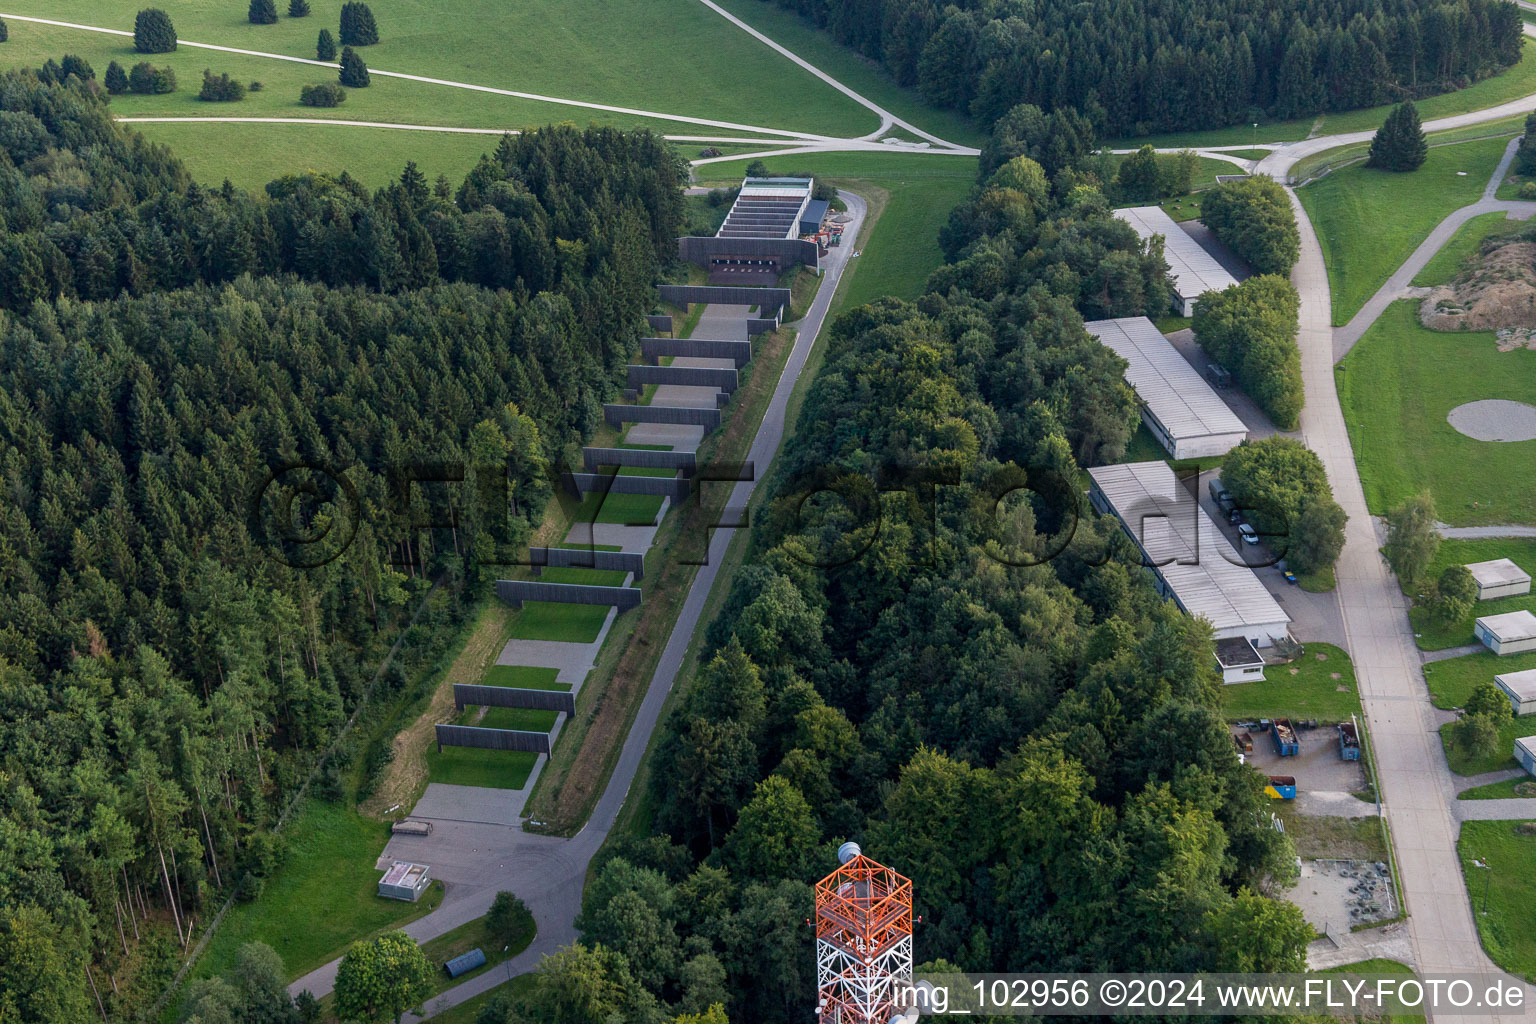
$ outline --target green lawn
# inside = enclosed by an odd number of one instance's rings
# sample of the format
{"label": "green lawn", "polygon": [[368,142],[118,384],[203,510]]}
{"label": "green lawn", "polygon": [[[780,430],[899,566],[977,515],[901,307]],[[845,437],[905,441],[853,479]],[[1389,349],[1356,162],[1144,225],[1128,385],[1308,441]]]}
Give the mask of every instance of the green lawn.
{"label": "green lawn", "polygon": [[415,904],[378,897],[377,882],[383,873],[373,868],[389,837],[388,824],[363,818],[347,807],[310,799],[284,832],[288,852],[280,868],[267,880],[260,898],[250,903],[235,903],[198,965],[197,977],[209,977],[229,969],[240,946],[251,941],[265,942],[281,955],[289,978],[297,978],[342,954],[351,943],[402,925],[431,911],[442,899],[441,883],[437,883]]}
{"label": "green lawn", "polygon": [[[1228,161],[1205,157],[1199,157],[1199,170],[1192,183],[1193,191],[1208,188],[1216,184],[1216,175],[1240,174],[1245,173],[1241,167]],[[1129,154],[1109,154],[1108,159],[1109,165],[1115,172],[1124,160],[1128,158]],[[1137,203],[1126,203],[1127,206],[1143,204]]]}
{"label": "green lawn", "polygon": [[1412,173],[1395,173],[1353,164],[1302,188],[1298,194],[1315,228],[1328,267],[1335,325],[1346,323],[1441,220],[1452,211],[1479,199],[1502,154],[1508,140],[1490,139],[1432,148],[1424,165]]}
{"label": "green lawn", "polygon": [[[531,942],[536,934],[535,922],[530,914],[524,914],[509,940],[492,934],[486,926],[486,918],[481,917],[424,943],[420,947],[433,968],[433,990],[426,1002],[445,990],[492,970],[505,960],[522,952]],[[446,961],[477,948],[486,955],[487,964],[450,979],[443,967]]]}
{"label": "green lawn", "polygon": [[535,980],[535,974],[531,973],[519,975],[499,985],[458,1005],[435,1014],[430,1018],[436,1024],[476,1024],[480,1012],[491,999],[500,993],[509,992],[516,996],[529,994]]}
{"label": "green lawn", "polygon": [[1344,721],[1362,710],[1352,664],[1346,652],[1332,645],[1321,643],[1306,643],[1303,657],[1289,665],[1267,666],[1265,681],[1224,685],[1221,689],[1223,713],[1229,720],[1270,717],[1314,718],[1324,722]]}
{"label": "green lawn", "polygon": [[1492,754],[1479,754],[1464,746],[1458,739],[1457,723],[1447,723],[1440,728],[1440,735],[1450,768],[1458,774],[1470,776],[1519,767],[1513,756],[1513,744],[1516,737],[1536,734],[1536,724],[1527,718],[1507,720],[1501,728],[1498,742]]}
{"label": "green lawn", "polygon": [[[345,126],[265,124],[141,124],[130,126],[149,140],[170,146],[186,165],[194,180],[214,186],[227,179],[238,188],[254,191],[286,174],[310,171],[338,176],[344,170],[369,188],[378,188],[397,179],[406,161],[414,161],[430,182],[444,174],[456,189],[483,153],[494,152],[499,140],[496,136],[418,132]],[[233,152],[242,152],[242,159],[233,162],[228,156]]]}
{"label": "green lawn", "polygon": [[554,668],[519,666],[493,665],[487,669],[481,681],[482,685],[529,689],[570,691],[572,685],[557,681],[558,670]]}
{"label": "green lawn", "polygon": [[[1475,642],[1473,631],[1475,618],[1525,609],[1536,611],[1536,595],[1527,594],[1475,603],[1469,614],[1457,622],[1446,624],[1434,615],[1427,605],[1411,608],[1410,613],[1418,646],[1424,650],[1440,650]],[[1435,581],[1446,567],[1509,557],[1527,571],[1536,574],[1536,539],[1511,538],[1507,539],[1447,540],[1442,542],[1436,557],[1426,573],[1426,580]]]}
{"label": "green lawn", "polygon": [[601,570],[577,567],[545,567],[538,579],[542,582],[602,586],[623,586],[628,573],[617,570]]}
{"label": "green lawn", "polygon": [[439,754],[435,741],[429,741],[426,757],[429,782],[490,788],[522,789],[535,764],[538,755],[527,752],[490,750],[475,748],[445,746]]}
{"label": "green lawn", "polygon": [[[1469,800],[1523,798],[1536,797],[1536,782],[1527,776],[1522,778],[1506,780],[1466,790],[1458,794],[1458,799]],[[1532,727],[1536,730],[1536,723],[1532,723]]]}
{"label": "green lawn", "polygon": [[1417,301],[1393,303],[1340,364],[1335,376],[1368,506],[1378,515],[1426,488],[1434,498],[1439,519],[1453,525],[1536,523],[1536,476],[1529,472],[1536,454],[1536,441],[1504,443],[1476,441],[1452,429],[1445,417],[1455,407],[1473,400],[1497,398],[1536,403],[1536,353],[1523,349],[1500,353],[1491,332],[1434,333],[1416,321]]}
{"label": "green lawn", "polygon": [[[851,260],[844,272],[842,308],[856,306],[888,294],[911,300],[920,296],[929,275],[944,262],[936,239],[951,210],[965,198],[974,182],[977,166],[975,158],[912,153],[845,153],[767,158],[766,163],[773,173],[809,172],[831,183],[867,193],[877,189],[887,195],[872,197],[871,213],[882,200],[885,206],[859,258]],[[729,161],[701,169],[710,181],[738,181],[745,171],[744,161]],[[856,245],[853,238],[844,238],[844,246]]]}
{"label": "green lawn", "polygon": [[1536,668],[1536,651],[1500,657],[1485,649],[1465,655],[1424,665],[1426,682],[1435,706],[1444,709],[1461,708],[1478,684],[1486,681],[1491,682],[1494,675]]}
{"label": "green lawn", "polygon": [[512,624],[510,636],[515,639],[559,641],[577,643],[590,643],[596,640],[611,606],[574,604],[555,602],[525,601],[520,613]]}
{"label": "green lawn", "polygon": [[[1531,911],[1536,905],[1536,834],[1522,829],[1522,823],[1503,821],[1472,821],[1463,823],[1457,848],[1484,948],[1497,965],[1530,981],[1536,980],[1536,917]],[[1473,860],[1482,860],[1488,868],[1474,866]]]}
{"label": "green lawn", "polygon": [[1449,242],[1437,252],[1412,281],[1414,286],[1432,286],[1450,283],[1461,270],[1469,257],[1478,252],[1483,240],[1491,236],[1519,231],[1529,226],[1527,222],[1511,221],[1501,211],[1476,216],[1462,226]]}
{"label": "green lawn", "polygon": [[572,518],[572,523],[633,524],[652,525],[661,509],[663,498],[655,495],[603,494],[592,492],[585,495]]}
{"label": "green lawn", "polygon": [[[693,0],[649,0],[645,3],[612,3],[607,0],[542,0],[513,4],[468,0],[392,0],[376,6],[381,42],[362,51],[369,67],[557,97],[742,123],[840,135],[858,135],[877,127],[875,115]],[[181,38],[313,59],[316,34],[322,26],[335,32],[342,0],[312,0],[313,15],[262,27],[248,23],[245,5],[222,0],[184,0],[169,8]],[[409,88],[410,98],[394,107],[395,119],[440,124],[438,106],[457,91],[483,112],[480,123],[497,126],[499,97],[420,83],[395,82]],[[84,10],[77,0],[33,0],[25,14],[130,30],[139,0],[102,0]],[[193,56],[199,73],[204,64],[250,78],[233,55],[204,51]],[[672,132],[719,135],[722,131],[672,126]],[[316,78],[321,69],[292,64],[295,73]],[[113,46],[124,47],[123,38],[88,34]],[[572,116],[557,110],[540,121],[563,120]],[[272,69],[283,62],[244,57]],[[65,49],[88,56],[83,41]],[[11,28],[13,39],[22,33],[19,22]],[[293,103],[297,88],[283,98]],[[275,70],[259,78],[279,78]]]}

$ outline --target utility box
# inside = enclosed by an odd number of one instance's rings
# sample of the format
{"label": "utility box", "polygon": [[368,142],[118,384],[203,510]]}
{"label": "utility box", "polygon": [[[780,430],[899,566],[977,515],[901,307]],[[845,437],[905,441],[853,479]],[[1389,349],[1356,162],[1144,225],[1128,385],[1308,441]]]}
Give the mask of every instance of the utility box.
{"label": "utility box", "polygon": [[1273,721],[1272,734],[1277,754],[1281,757],[1299,755],[1300,747],[1296,732],[1289,718],[1281,718]]}

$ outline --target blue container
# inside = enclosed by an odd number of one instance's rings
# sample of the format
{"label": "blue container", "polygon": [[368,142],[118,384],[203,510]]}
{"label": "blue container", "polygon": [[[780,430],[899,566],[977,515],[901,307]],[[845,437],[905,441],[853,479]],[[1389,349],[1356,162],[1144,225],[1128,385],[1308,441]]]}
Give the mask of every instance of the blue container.
{"label": "blue container", "polygon": [[481,949],[477,948],[447,961],[444,966],[449,978],[456,978],[487,963],[487,958]]}

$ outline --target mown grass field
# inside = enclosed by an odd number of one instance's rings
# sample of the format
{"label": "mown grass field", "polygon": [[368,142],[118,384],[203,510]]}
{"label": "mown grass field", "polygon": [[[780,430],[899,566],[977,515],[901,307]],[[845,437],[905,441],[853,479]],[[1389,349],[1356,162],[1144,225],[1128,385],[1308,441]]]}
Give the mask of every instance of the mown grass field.
{"label": "mown grass field", "polygon": [[1328,270],[1335,326],[1346,323],[1447,214],[1479,199],[1507,144],[1507,139],[1487,139],[1432,148],[1424,165],[1410,173],[1396,173],[1353,164],[1300,189],[1298,194],[1315,228]]}
{"label": "mown grass field", "polygon": [[[510,5],[480,0],[374,0],[381,42],[362,51],[369,67],[567,99],[770,127],[840,135],[860,135],[877,127],[877,116],[692,0],[648,0],[644,3],[612,3],[607,0],[534,0]],[[313,59],[317,31],[327,26],[335,33],[342,0],[311,0],[312,16],[260,27],[247,22],[245,4],[219,0],[183,0],[167,8],[182,39]],[[35,0],[19,13],[131,31],[139,0],[104,0],[85,6],[74,0]],[[449,87],[411,83],[410,95],[399,100],[396,119],[438,123],[436,108]],[[233,55],[205,52],[197,59],[233,73]],[[488,94],[467,93],[485,110]],[[691,134],[718,134],[722,131],[673,128]]]}
{"label": "mown grass field", "polygon": [[1436,253],[1412,281],[1414,286],[1432,286],[1450,283],[1460,272],[1472,255],[1478,252],[1483,241],[1489,237],[1516,232],[1529,226],[1526,222],[1509,220],[1501,211],[1476,216],[1462,226],[1449,242]]}
{"label": "mown grass field", "polygon": [[1411,496],[1427,489],[1434,498],[1439,519],[1453,525],[1536,523],[1536,476],[1529,471],[1536,458],[1536,442],[1480,442],[1459,433],[1445,419],[1450,410],[1469,401],[1494,398],[1536,403],[1536,353],[1523,349],[1499,353],[1492,332],[1433,332],[1418,324],[1414,300],[1393,303],[1335,370],[1337,385],[1368,506],[1379,515]]}
{"label": "mown grass field", "polygon": [[[976,158],[908,153],[861,153],[819,154],[765,158],[769,170],[776,174],[808,172],[833,184],[863,193],[870,202],[870,215],[880,215],[860,255],[845,268],[840,304],[845,309],[887,294],[910,300],[919,297],[929,275],[944,261],[936,236],[954,207],[963,200],[974,183],[977,167]],[[748,161],[729,161],[700,168],[700,178],[713,182],[739,182]]]}
{"label": "mown grass field", "polygon": [[[1527,594],[1499,599],[1475,602],[1471,611],[1458,621],[1446,623],[1432,613],[1427,604],[1410,608],[1410,618],[1415,631],[1417,645],[1424,650],[1440,650],[1475,642],[1473,631],[1475,618],[1525,609],[1536,611],[1536,595]],[[1527,571],[1536,576],[1536,539],[1511,538],[1506,539],[1456,540],[1443,541],[1435,559],[1426,573],[1426,580],[1433,581],[1449,566],[1509,557]],[[1421,588],[1405,588],[1411,598]]]}
{"label": "mown grass field", "polygon": [[596,640],[611,608],[606,605],[588,605],[538,601],[525,601],[522,610],[512,625],[510,637],[517,639],[590,643]]}
{"label": "mown grass field", "polygon": [[1527,776],[1520,778],[1506,780],[1466,790],[1458,794],[1458,799],[1469,800],[1527,798],[1536,796],[1536,783]]}
{"label": "mown grass field", "polygon": [[[448,989],[494,969],[505,960],[522,952],[532,941],[536,933],[535,922],[530,914],[524,913],[520,918],[510,937],[492,934],[487,926],[485,917],[478,918],[422,944],[421,948],[433,970],[433,989],[426,1001],[429,1005],[433,997]],[[485,965],[450,979],[443,967],[448,960],[478,948],[484,953],[487,961]]]}
{"label": "mown grass field", "polygon": [[1336,646],[1322,643],[1306,643],[1306,654],[1289,665],[1267,666],[1266,680],[1221,686],[1222,713],[1230,720],[1270,717],[1314,718],[1326,723],[1348,720],[1351,714],[1360,714],[1361,706],[1354,670],[1348,654]]}
{"label": "mown grass field", "polygon": [[[1536,904],[1536,834],[1521,831],[1521,823],[1506,821],[1471,821],[1463,823],[1457,848],[1484,949],[1499,966],[1531,981],[1536,980],[1536,916],[1530,912]],[[1473,860],[1482,860],[1488,868],[1475,866]]]}
{"label": "mown grass field", "polygon": [[262,941],[282,956],[289,978],[298,978],[340,954],[353,942],[399,926],[431,912],[442,901],[442,884],[438,882],[415,904],[378,897],[377,885],[382,873],[373,867],[388,838],[388,824],[361,817],[348,807],[311,799],[284,831],[288,853],[279,869],[267,880],[258,901],[234,904],[196,969],[199,977],[215,976],[230,967],[239,948],[247,942]]}
{"label": "mown grass field", "polygon": [[486,671],[481,681],[482,685],[527,689],[558,690],[570,690],[570,684],[557,682],[558,670],[554,668],[499,665],[492,665]]}

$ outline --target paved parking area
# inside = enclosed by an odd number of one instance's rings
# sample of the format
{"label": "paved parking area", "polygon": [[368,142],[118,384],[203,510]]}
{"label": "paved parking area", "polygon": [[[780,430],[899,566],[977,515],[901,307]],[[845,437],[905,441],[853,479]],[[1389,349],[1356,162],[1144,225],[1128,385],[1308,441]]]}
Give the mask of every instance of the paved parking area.
{"label": "paved parking area", "polygon": [[[1339,757],[1336,730],[1331,726],[1320,726],[1313,729],[1296,729],[1301,749],[1298,755],[1281,757],[1276,753],[1272,732],[1253,732],[1254,750],[1248,757],[1249,762],[1265,774],[1295,776],[1298,786],[1298,809],[1304,813],[1319,813],[1307,809],[1301,798],[1302,794],[1328,795],[1330,804],[1335,803],[1332,797],[1343,797],[1374,815],[1375,805],[1355,798],[1352,794],[1365,786],[1364,770],[1361,761],[1344,761]],[[1320,813],[1335,814],[1339,811],[1325,808]]]}

